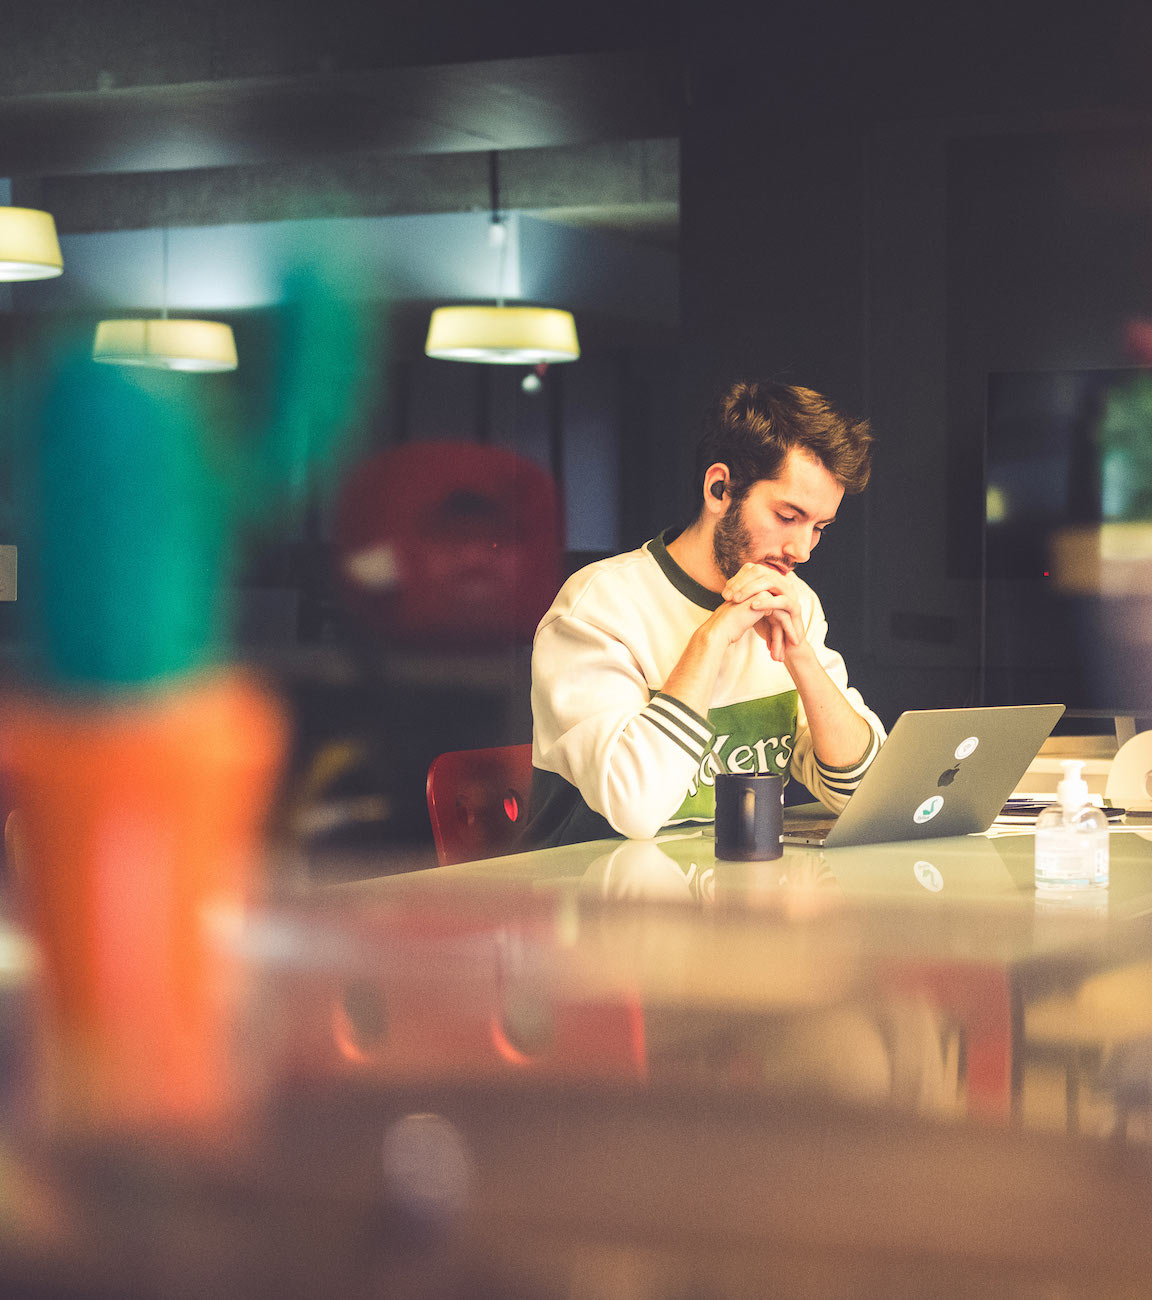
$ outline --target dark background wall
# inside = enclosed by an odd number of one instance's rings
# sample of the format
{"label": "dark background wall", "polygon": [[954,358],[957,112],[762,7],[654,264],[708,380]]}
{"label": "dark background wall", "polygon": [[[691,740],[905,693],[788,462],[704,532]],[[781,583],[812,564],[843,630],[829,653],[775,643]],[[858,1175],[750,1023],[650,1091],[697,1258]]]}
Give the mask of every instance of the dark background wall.
{"label": "dark background wall", "polygon": [[864,500],[851,503],[808,568],[856,680],[888,722],[905,708],[972,703],[977,684],[986,380],[989,370],[1093,367],[1123,363],[1125,323],[1149,309],[1148,256],[1150,148],[1142,61],[1149,46],[1148,13],[1115,4],[1062,16],[1024,5],[927,12],[896,5],[748,13],[723,4],[693,11],[694,76],[682,134],[682,336],[685,390],[692,403],[724,376],[755,370],[807,383],[870,415],[878,438],[875,478]]}
{"label": "dark background wall", "polygon": [[[1150,311],[1152,184],[1152,9],[1113,1],[1062,13],[1036,3],[926,7],[909,3],[745,6],[726,0],[588,5],[560,16],[517,1],[478,17],[470,5],[202,3],[195,5],[16,4],[14,34],[0,63],[0,175],[12,175],[14,202],[50,201],[65,231],[332,215],[483,209],[486,152],[503,150],[520,208],[581,211],[618,235],[626,208],[677,255],[680,319],[623,332],[606,323],[584,374],[560,381],[561,395],[523,417],[532,438],[548,439],[559,410],[571,428],[616,429],[615,482],[580,482],[579,432],[560,459],[583,508],[599,493],[616,515],[604,545],[633,546],[692,508],[690,468],[699,415],[710,392],[736,376],[771,375],[815,387],[872,419],[879,445],[872,487],[846,506],[809,568],[854,679],[888,723],[904,708],[972,703],[978,680],[984,393],[988,370],[1122,364],[1125,322]],[[431,410],[483,438],[516,401],[496,380],[469,374],[429,383],[417,346],[397,347],[383,440],[407,437]],[[502,680],[520,705],[501,716],[499,739],[523,739],[526,656],[518,650]],[[643,140],[679,144],[671,150],[620,150]],[[32,291],[16,293],[17,318]]]}

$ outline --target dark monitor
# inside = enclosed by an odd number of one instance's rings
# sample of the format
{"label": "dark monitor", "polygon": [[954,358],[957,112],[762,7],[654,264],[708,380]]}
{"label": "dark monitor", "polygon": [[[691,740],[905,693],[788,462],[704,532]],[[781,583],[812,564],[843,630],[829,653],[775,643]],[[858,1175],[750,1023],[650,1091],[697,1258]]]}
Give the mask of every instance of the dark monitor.
{"label": "dark monitor", "polygon": [[986,436],[982,681],[985,704],[1065,703],[1073,716],[1152,716],[1152,369],[997,372],[989,375]]}

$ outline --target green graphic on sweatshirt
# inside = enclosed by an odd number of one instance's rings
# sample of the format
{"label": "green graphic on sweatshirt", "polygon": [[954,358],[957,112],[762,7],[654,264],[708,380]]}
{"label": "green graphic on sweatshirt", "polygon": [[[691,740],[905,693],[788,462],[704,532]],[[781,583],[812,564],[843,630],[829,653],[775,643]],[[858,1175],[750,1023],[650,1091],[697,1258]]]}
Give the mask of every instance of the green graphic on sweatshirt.
{"label": "green graphic on sweatshirt", "polygon": [[776,695],[712,708],[707,719],[715,734],[712,748],[705,757],[681,807],[671,820],[710,819],[714,816],[714,778],[717,771],[756,772],[787,776],[795,737],[798,708],[798,692],[791,690]]}

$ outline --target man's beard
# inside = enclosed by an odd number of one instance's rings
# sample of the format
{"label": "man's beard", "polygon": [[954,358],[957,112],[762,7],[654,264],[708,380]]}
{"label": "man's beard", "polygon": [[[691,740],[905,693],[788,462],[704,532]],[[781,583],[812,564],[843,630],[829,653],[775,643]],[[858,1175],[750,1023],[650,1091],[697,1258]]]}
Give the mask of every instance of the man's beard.
{"label": "man's beard", "polygon": [[749,559],[753,541],[744,520],[743,499],[737,503],[730,503],[728,511],[718,520],[713,533],[713,555],[716,566],[725,579],[731,579]]}

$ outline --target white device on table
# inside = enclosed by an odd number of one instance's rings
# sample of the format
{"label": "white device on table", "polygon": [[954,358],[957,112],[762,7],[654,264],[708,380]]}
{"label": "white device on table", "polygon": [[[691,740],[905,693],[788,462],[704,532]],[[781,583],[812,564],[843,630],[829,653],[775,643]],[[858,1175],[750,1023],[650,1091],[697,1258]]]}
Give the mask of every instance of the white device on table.
{"label": "white device on table", "polygon": [[827,848],[874,843],[905,841],[984,832],[990,827],[1065,709],[1062,704],[909,711],[901,715],[841,814],[835,818],[825,810],[808,811],[810,807],[785,808],[783,844],[812,844]]}
{"label": "white device on table", "polygon": [[1130,812],[1144,814],[1152,813],[1152,731],[1144,731],[1133,736],[1120,747],[1110,768],[1106,788],[1106,798],[1115,803],[1124,805]]}

